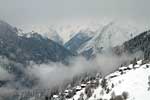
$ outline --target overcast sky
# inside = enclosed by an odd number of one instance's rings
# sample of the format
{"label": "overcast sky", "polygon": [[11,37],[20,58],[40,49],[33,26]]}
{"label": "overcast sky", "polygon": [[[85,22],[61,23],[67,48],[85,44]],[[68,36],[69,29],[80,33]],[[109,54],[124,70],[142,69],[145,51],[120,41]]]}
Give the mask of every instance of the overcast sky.
{"label": "overcast sky", "polygon": [[127,19],[141,21],[145,22],[149,22],[150,18],[150,8],[149,3],[150,5],[150,0],[0,0],[0,19],[7,21],[7,22],[17,26],[38,25],[43,25],[58,24],[62,22],[70,23],[69,22],[70,20],[77,21],[77,19],[80,23],[80,20],[87,20],[107,18],[121,19],[122,20]]}

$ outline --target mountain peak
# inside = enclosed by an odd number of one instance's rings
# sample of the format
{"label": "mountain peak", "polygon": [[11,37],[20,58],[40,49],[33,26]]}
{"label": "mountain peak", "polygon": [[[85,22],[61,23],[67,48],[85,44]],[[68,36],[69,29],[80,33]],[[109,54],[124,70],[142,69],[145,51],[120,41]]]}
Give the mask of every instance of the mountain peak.
{"label": "mountain peak", "polygon": [[8,36],[13,37],[17,35],[16,33],[18,32],[17,28],[11,26],[11,25],[4,21],[0,20],[0,36],[3,37]]}

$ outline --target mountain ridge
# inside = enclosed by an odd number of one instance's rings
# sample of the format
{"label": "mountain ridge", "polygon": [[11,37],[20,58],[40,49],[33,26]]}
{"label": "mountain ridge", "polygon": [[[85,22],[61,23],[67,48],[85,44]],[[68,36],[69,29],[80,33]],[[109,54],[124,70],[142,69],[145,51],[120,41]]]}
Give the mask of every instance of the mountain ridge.
{"label": "mountain ridge", "polygon": [[18,37],[17,31],[18,33],[17,28],[13,28],[12,26],[5,22],[1,21],[0,28],[0,54],[5,56],[15,61],[22,62],[20,63],[24,63],[27,61],[34,60],[32,61],[39,62],[37,63],[43,62],[49,59],[50,60],[56,62],[56,61],[60,61],[65,60],[66,57],[72,56],[72,53],[66,49],[62,46],[55,42],[47,38],[42,37],[40,34],[36,33],[32,33],[30,37],[26,36],[27,35],[19,36]]}

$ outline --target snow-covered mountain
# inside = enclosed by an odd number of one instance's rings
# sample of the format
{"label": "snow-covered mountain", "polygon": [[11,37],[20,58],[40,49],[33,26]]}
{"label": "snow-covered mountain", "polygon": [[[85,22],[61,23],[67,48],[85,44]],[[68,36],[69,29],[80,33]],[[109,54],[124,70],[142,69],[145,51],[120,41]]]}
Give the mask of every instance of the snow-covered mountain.
{"label": "snow-covered mountain", "polygon": [[49,28],[49,31],[42,34],[44,36],[52,40],[61,45],[63,45],[63,40],[61,36],[59,35],[57,31],[52,28]]}
{"label": "snow-covered mountain", "polygon": [[124,43],[124,42],[129,40],[139,34],[137,30],[135,28],[131,28],[129,25],[129,27],[125,27],[119,26],[120,25],[114,22],[111,22],[109,23],[102,27],[103,28],[97,31],[95,36],[89,41],[83,45],[83,46],[78,49],[78,53],[80,54],[80,53],[86,56],[90,56],[100,52],[105,51],[118,45],[120,45]]}
{"label": "snow-covered mountain", "polygon": [[64,48],[65,46],[66,48],[74,53],[77,53],[78,49],[88,41],[91,39],[92,39],[93,35],[94,34],[90,34],[90,36],[88,33],[84,33],[80,32],[81,33],[78,33],[69,40],[69,41],[64,44]]}

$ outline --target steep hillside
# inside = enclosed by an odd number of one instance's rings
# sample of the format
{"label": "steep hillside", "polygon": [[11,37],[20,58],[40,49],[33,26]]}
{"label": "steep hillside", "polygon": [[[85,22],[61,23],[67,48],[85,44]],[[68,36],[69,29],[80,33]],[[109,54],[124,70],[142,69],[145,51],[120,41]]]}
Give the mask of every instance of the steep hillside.
{"label": "steep hillside", "polygon": [[54,62],[58,61],[62,61],[66,59],[67,57],[72,56],[72,53],[66,49],[62,46],[55,42],[47,38],[42,37],[42,36],[37,33],[33,33],[29,35],[26,34],[22,36],[18,36],[18,33],[17,28],[14,28],[10,25],[5,22],[1,21],[0,22],[0,55],[3,56],[7,57],[12,60],[17,62],[24,63],[28,62],[29,61],[33,61],[39,63],[50,61],[54,61]]}
{"label": "steep hillside", "polygon": [[77,33],[76,35],[72,37],[69,41],[64,44],[64,48],[65,46],[66,48],[74,53],[77,53],[78,49],[81,48],[82,45],[91,39],[92,39],[92,36],[88,35],[88,33]]}
{"label": "steep hillside", "polygon": [[117,25],[119,24],[112,22],[109,23],[107,25],[103,26],[103,28],[101,30],[97,31],[96,35],[89,41],[84,44],[80,49],[79,47],[78,53],[82,54],[87,57],[89,58],[93,55],[97,55],[95,54],[105,51],[107,51],[112,48],[118,45],[122,45],[124,42],[129,40],[139,34],[139,33],[136,32],[136,30],[132,29],[132,32],[130,28],[125,28]]}
{"label": "steep hillside", "polygon": [[140,51],[142,51],[144,53],[144,57],[145,59],[149,59],[150,55],[150,44],[149,46],[150,40],[150,31],[146,31],[144,32],[130,40],[125,42],[123,45],[115,47],[114,50],[116,54],[120,54],[124,52],[133,53]]}
{"label": "steep hillside", "polygon": [[[96,78],[85,83],[81,83],[77,86],[74,88],[70,89],[68,89],[64,91],[65,99],[62,99],[61,95],[54,95],[51,97],[55,100],[149,100],[150,96],[150,64],[147,62],[140,60],[136,62],[137,63],[126,66],[120,67],[117,71],[106,76],[102,78],[97,76],[94,77]],[[72,93],[75,95],[71,96],[72,94],[71,90],[72,91],[75,91],[72,89],[75,89],[76,92]],[[50,100],[52,99],[48,99],[46,100]],[[145,63],[147,64],[144,64]]]}

